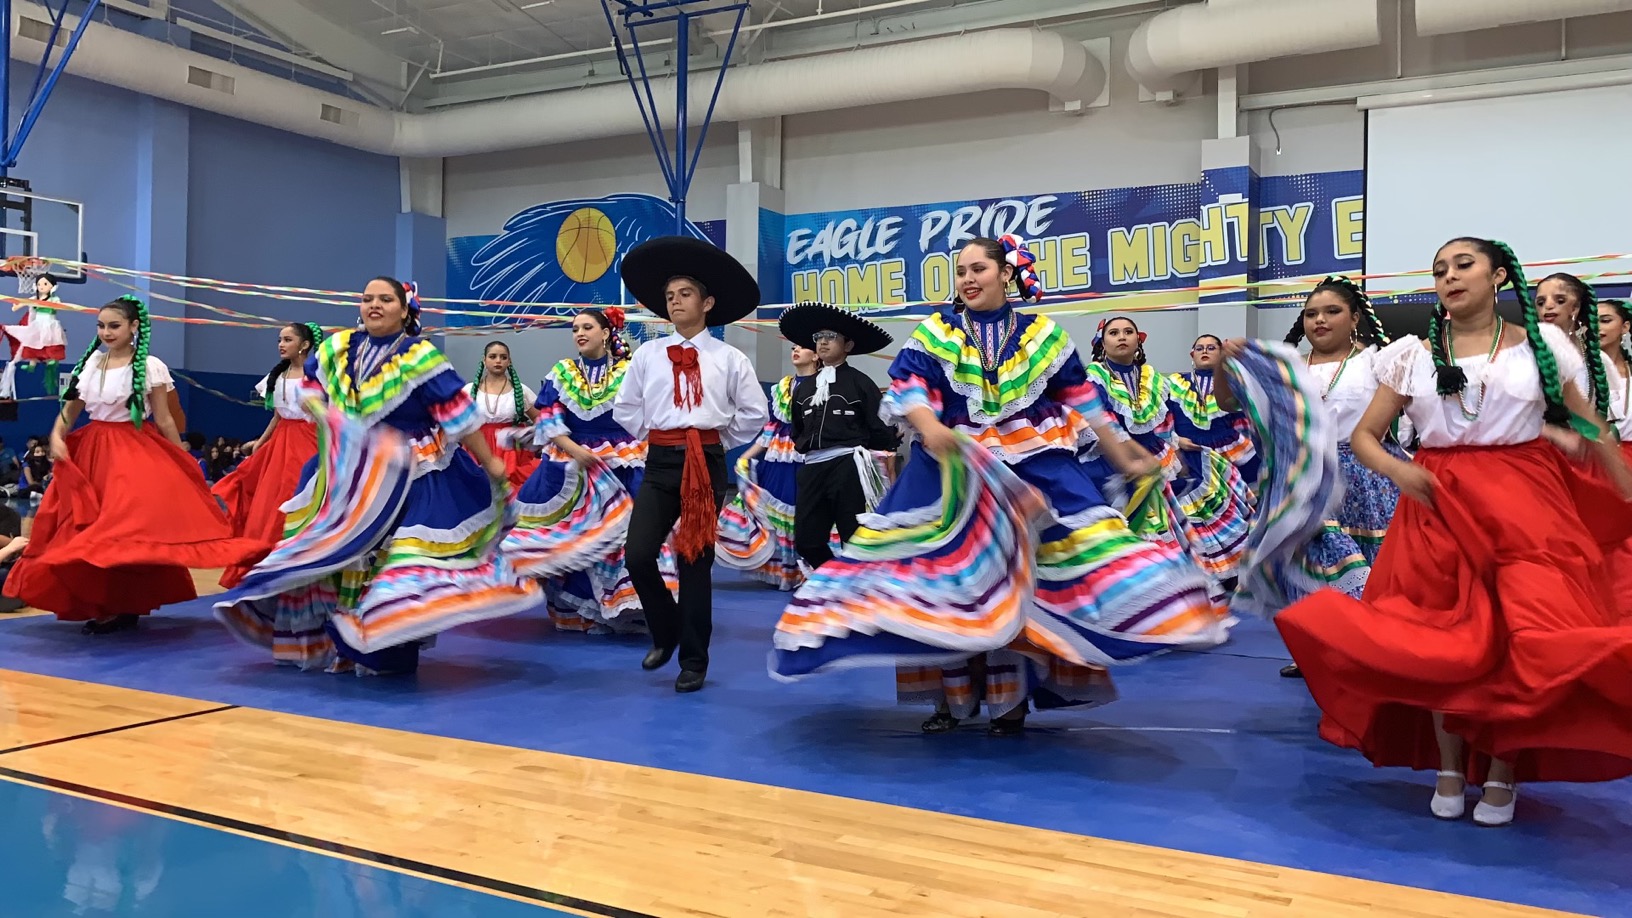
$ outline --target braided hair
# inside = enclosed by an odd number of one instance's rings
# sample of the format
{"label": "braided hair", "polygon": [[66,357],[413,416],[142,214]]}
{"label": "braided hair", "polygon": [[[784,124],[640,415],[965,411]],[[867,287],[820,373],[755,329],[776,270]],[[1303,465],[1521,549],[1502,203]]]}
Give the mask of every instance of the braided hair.
{"label": "braided hair", "polygon": [[[104,305],[103,310],[118,310],[133,327],[132,391],[127,401],[133,423],[137,429],[141,429],[146,414],[147,360],[150,342],[150,321],[147,306],[140,298],[126,294]],[[68,385],[61,395],[61,402],[80,400],[78,384],[84,368],[100,347],[100,339],[94,339],[72,370]]]}
{"label": "braided hair", "polygon": [[1594,288],[1574,275],[1559,272],[1542,279],[1536,289],[1551,281],[1562,283],[1575,295],[1577,302],[1574,325],[1569,334],[1583,354],[1588,370],[1592,393],[1586,393],[1592,400],[1601,416],[1609,417],[1610,400],[1607,375],[1596,331],[1598,298]]}
{"label": "braided hair", "polygon": [[[1571,415],[1563,400],[1561,376],[1556,357],[1541,336],[1539,313],[1524,273],[1522,264],[1506,243],[1471,237],[1459,237],[1444,244],[1464,243],[1471,246],[1487,259],[1493,268],[1504,268],[1508,274],[1506,284],[1514,289],[1522,308],[1525,328],[1536,360],[1546,406],[1544,417],[1547,423],[1562,426],[1569,424]],[[1447,347],[1448,311],[1442,302],[1436,302],[1430,320],[1431,345],[1437,380],[1436,390],[1440,396],[1459,396],[1467,386],[1466,374],[1451,358]]]}
{"label": "braided hair", "polygon": [[582,308],[575,313],[575,318],[579,316],[588,316],[609,333],[607,344],[608,353],[614,363],[621,362],[630,359],[631,353],[621,334],[622,329],[626,328],[626,316],[622,309],[616,306],[603,309],[592,307]]}
{"label": "braided hair", "polygon": [[1134,366],[1141,367],[1146,364],[1147,360],[1144,348],[1144,334],[1139,332],[1137,324],[1132,319],[1125,316],[1114,316],[1101,321],[1098,326],[1091,344],[1091,359],[1095,362],[1105,362],[1107,358],[1103,344],[1104,333],[1109,324],[1116,321],[1127,321],[1139,335],[1139,345],[1135,355]]}
{"label": "braided hair", "polygon": [[[1391,341],[1379,318],[1369,297],[1359,285],[1346,276],[1335,275],[1324,278],[1306,297],[1305,309],[1312,298],[1323,291],[1330,291],[1338,295],[1347,305],[1355,321],[1354,339],[1363,346],[1385,346]],[[1303,341],[1305,336],[1303,313],[1301,309],[1283,342],[1295,346]]]}
{"label": "braided hair", "polygon": [[[284,358],[265,376],[264,385],[265,390],[264,405],[267,409],[274,409],[276,404],[276,387],[283,374],[290,369],[292,361]],[[324,338],[322,327],[315,323],[290,323],[284,327],[293,330],[313,351]]]}
{"label": "braided hair", "polygon": [[[1608,306],[1618,315],[1623,322],[1632,323],[1632,307],[1629,307],[1626,301],[1617,299],[1609,299],[1600,301],[1600,305]],[[1628,343],[1627,337],[1624,335],[1616,345],[1623,359],[1632,367],[1632,347]]]}
{"label": "braided hair", "polygon": [[[507,372],[514,400],[515,419],[524,420],[527,416],[526,399],[522,382],[512,360]],[[482,361],[470,387],[470,393],[473,398],[478,395],[486,374],[485,360],[489,351],[496,346],[505,348],[507,358],[511,352],[507,344],[502,341],[492,341],[484,347]]]}

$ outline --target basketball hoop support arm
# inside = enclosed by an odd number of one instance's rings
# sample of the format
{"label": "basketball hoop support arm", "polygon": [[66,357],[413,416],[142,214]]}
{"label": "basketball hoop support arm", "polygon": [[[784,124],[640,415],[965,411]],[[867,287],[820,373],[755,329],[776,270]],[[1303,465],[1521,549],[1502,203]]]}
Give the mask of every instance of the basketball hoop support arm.
{"label": "basketball hoop support arm", "polygon": [[[629,82],[662,171],[676,215],[676,233],[684,235],[686,223],[686,200],[698,165],[719,96],[750,3],[745,0],[601,0],[620,66]],[[693,20],[716,14],[734,14],[733,25],[694,144],[690,142],[690,34]],[[675,81],[674,148],[670,152],[652,80],[643,54],[639,29],[671,23],[675,24]],[[624,40],[614,16],[614,6],[633,52],[634,67],[626,51]]]}
{"label": "basketball hoop support arm", "polygon": [[0,9],[3,13],[4,35],[0,39],[0,59],[7,65],[0,68],[0,129],[4,130],[3,143],[0,147],[0,178],[9,177],[10,169],[15,166],[26,142],[88,25],[100,8],[101,0],[88,0],[60,56],[53,65],[52,59],[65,19],[69,0],[42,0],[53,20],[52,30],[39,64],[26,108],[15,132],[11,129],[10,78],[11,45],[13,34],[13,0],[0,0]]}

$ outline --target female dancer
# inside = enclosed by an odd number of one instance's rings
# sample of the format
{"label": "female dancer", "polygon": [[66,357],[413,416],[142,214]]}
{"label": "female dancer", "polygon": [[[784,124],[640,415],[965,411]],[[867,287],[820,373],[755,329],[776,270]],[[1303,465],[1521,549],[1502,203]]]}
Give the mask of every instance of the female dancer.
{"label": "female dancer", "polygon": [[295,497],[286,504],[289,535],[216,604],[216,615],[241,640],[271,648],[278,663],[362,674],[415,671],[420,649],[433,635],[461,623],[510,615],[536,603],[537,586],[516,576],[496,548],[509,526],[505,463],[487,451],[476,408],[458,374],[430,341],[420,338],[419,305],[412,287],[385,276],[368,283],[360,302],[361,328],[330,335],[307,363],[306,405],[318,418],[320,452]]}
{"label": "female dancer", "polygon": [[1607,300],[1599,303],[1599,344],[1604,357],[1609,393],[1609,418],[1616,426],[1624,451],[1632,442],[1632,307],[1622,300]]}
{"label": "female dancer", "polygon": [[[205,484],[200,470],[183,446],[169,410],[170,370],[148,352],[152,330],[144,302],[126,295],[101,308],[97,318],[97,338],[76,366],[63,397],[63,407],[50,435],[53,477],[39,508],[29,546],[5,582],[5,593],[67,621],[83,621],[86,634],[102,634],[135,627],[139,617],[160,606],[198,598],[189,568],[214,568],[235,564],[266,550],[266,545],[234,533]],[[81,412],[89,413],[90,424],[69,433]]]}
{"label": "female dancer", "polygon": [[1600,414],[1607,415],[1609,411],[1608,381],[1605,377],[1604,356],[1599,347],[1599,320],[1597,295],[1593,287],[1572,274],[1556,273],[1543,279],[1536,289],[1537,307],[1542,324],[1554,325],[1567,334],[1583,359],[1584,369],[1574,380],[1580,390],[1596,407]]}
{"label": "female dancer", "polygon": [[737,470],[742,503],[774,543],[770,560],[752,569],[752,575],[787,591],[795,589],[804,579],[794,541],[794,518],[797,492],[796,477],[802,458],[794,446],[792,431],[791,396],[799,381],[815,373],[819,362],[815,351],[794,344],[789,352],[794,373],[784,377],[773,387],[769,405],[770,417],[759,437],[737,461]]}
{"label": "female dancer", "polygon": [[1100,434],[1109,460],[1137,477],[1156,473],[1155,460],[1117,435],[1065,331],[1045,316],[1018,313],[1007,300],[1012,285],[1028,300],[1042,296],[1031,255],[1015,237],[974,240],[957,257],[957,286],[966,309],[942,311],[922,322],[893,361],[882,413],[918,434],[905,470],[839,558],[820,567],[796,594],[777,626],[772,674],[784,681],[847,665],[898,663],[898,694],[903,702],[933,701],[938,711],[921,726],[928,733],[949,732],[986,702],[994,737],[1022,733],[1029,699],[1042,708],[1103,703],[1115,696],[1104,665],[1142,658],[1177,646],[1210,647],[1224,640],[1202,573],[1181,551],[1137,538],[1074,457],[1080,433],[1090,427]]}
{"label": "female dancer", "polygon": [[[235,533],[262,541],[268,551],[283,537],[285,521],[282,505],[297,492],[305,466],[317,453],[317,432],[301,401],[306,362],[323,338],[322,329],[314,323],[292,323],[281,329],[278,342],[279,362],[255,388],[273,414],[261,436],[243,447],[249,458],[215,484],[212,490],[224,503]],[[220,583],[227,590],[237,585],[259,556],[224,570]]]}
{"label": "female dancer", "polygon": [[1214,376],[1223,358],[1223,340],[1205,333],[1196,339],[1191,350],[1192,372],[1170,374],[1168,378],[1168,406],[1175,425],[1173,441],[1182,454],[1196,453],[1203,449],[1214,450],[1230,460],[1240,471],[1244,484],[1249,487],[1257,480],[1259,463],[1246,418],[1239,412],[1222,410],[1215,395]]}
{"label": "female dancer", "polygon": [[[1346,277],[1329,276],[1311,291],[1300,314],[1284,340],[1294,347],[1306,339],[1311,347],[1307,364],[1322,385],[1322,405],[1335,418],[1339,436],[1338,453],[1344,480],[1344,502],[1337,516],[1339,524],[1359,547],[1368,564],[1375,561],[1399,499],[1399,490],[1389,479],[1356,460],[1349,438],[1373,399],[1378,386],[1374,368],[1380,348],[1390,343],[1365,292]],[[1409,457],[1391,438],[1383,445],[1394,459],[1409,462]]]}
{"label": "female dancer", "polygon": [[[1616,627],[1611,595],[1600,583],[1601,547],[1632,535],[1632,514],[1626,504],[1578,501],[1577,478],[1543,427],[1568,423],[1597,437],[1595,449],[1623,499],[1632,500],[1632,476],[1608,432],[1573,381],[1582,358],[1558,328],[1542,324],[1519,261],[1504,244],[1461,237],[1445,244],[1435,255],[1433,271],[1438,298],[1428,343],[1409,336],[1385,348],[1374,360],[1378,391],[1351,438],[1358,460],[1395,481],[1404,496],[1361,602],[1328,590],[1290,606],[1275,621],[1323,712],[1320,734],[1332,743],[1360,750],[1375,764],[1439,769],[1431,812],[1449,820],[1465,813],[1465,779],[1487,780],[1473,819],[1483,826],[1506,825],[1513,818],[1516,781],[1600,781],[1632,775],[1632,726],[1624,715],[1632,689],[1632,629]],[[1420,433],[1422,448],[1411,463],[1381,446],[1391,424],[1404,411]],[[1525,328],[1509,327],[1496,312],[1497,292],[1511,284],[1523,307]]]}
{"label": "female dancer", "polygon": [[517,495],[518,521],[502,548],[519,573],[544,580],[551,620],[559,630],[599,633],[638,631],[643,625],[639,602],[624,566],[623,545],[633,495],[638,491],[645,467],[646,445],[614,422],[610,409],[625,377],[630,353],[620,334],[626,322],[621,308],[583,308],[573,317],[572,332],[579,357],[560,360],[544,379],[537,400],[537,438],[547,443],[545,459],[531,474]]}
{"label": "female dancer", "polygon": [[513,365],[509,346],[501,341],[492,341],[484,348],[482,366],[470,387],[470,395],[476,402],[482,426],[480,430],[490,453],[505,463],[511,488],[519,488],[540,462],[536,455],[512,442],[506,442],[516,429],[530,426],[539,413],[534,404],[538,394],[523,384]]}
{"label": "female dancer", "polygon": [[[1085,369],[1107,407],[1116,416],[1121,430],[1158,458],[1166,479],[1128,514],[1136,532],[1161,543],[1189,547],[1222,593],[1235,587],[1240,559],[1246,543],[1251,509],[1250,492],[1240,472],[1224,455],[1209,449],[1178,452],[1171,443],[1175,414],[1168,409],[1173,398],[1168,380],[1147,364],[1143,346],[1146,337],[1128,317],[1115,317],[1101,322],[1093,344],[1093,362]],[[1086,455],[1090,472],[1107,488],[1114,470],[1091,446]]]}

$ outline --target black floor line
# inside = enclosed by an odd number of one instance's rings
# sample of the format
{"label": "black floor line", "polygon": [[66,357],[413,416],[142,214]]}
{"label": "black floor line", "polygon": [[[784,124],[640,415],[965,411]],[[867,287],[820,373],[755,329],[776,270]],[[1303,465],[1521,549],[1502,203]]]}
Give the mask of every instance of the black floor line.
{"label": "black floor line", "polygon": [[25,783],[68,792],[165,816],[180,818],[318,852],[339,855],[388,868],[487,890],[547,905],[558,906],[609,918],[657,918],[647,913],[615,907],[545,890],[422,862],[222,816],[0,766],[0,776]]}
{"label": "black floor line", "polygon": [[143,727],[172,722],[215,713],[236,709],[239,705],[223,705],[217,707],[178,715],[133,723],[105,729],[22,745],[0,750],[0,755],[24,751],[84,739],[112,734]]}

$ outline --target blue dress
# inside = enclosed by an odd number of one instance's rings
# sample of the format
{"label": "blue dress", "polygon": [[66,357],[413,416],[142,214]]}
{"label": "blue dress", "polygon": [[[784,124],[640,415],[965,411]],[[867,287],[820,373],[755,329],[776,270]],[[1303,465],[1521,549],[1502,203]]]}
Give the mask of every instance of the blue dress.
{"label": "blue dress", "polygon": [[539,589],[513,571],[497,549],[511,523],[505,484],[493,482],[459,443],[480,428],[477,410],[457,372],[429,341],[404,335],[382,338],[348,330],[327,338],[307,364],[306,402],[318,421],[319,451],[304,470],[299,492],[285,504],[285,539],[216,604],[216,615],[238,638],[271,649],[276,662],[331,671],[400,672],[416,669],[419,651],[435,634],[459,624],[511,615],[537,604]]}

